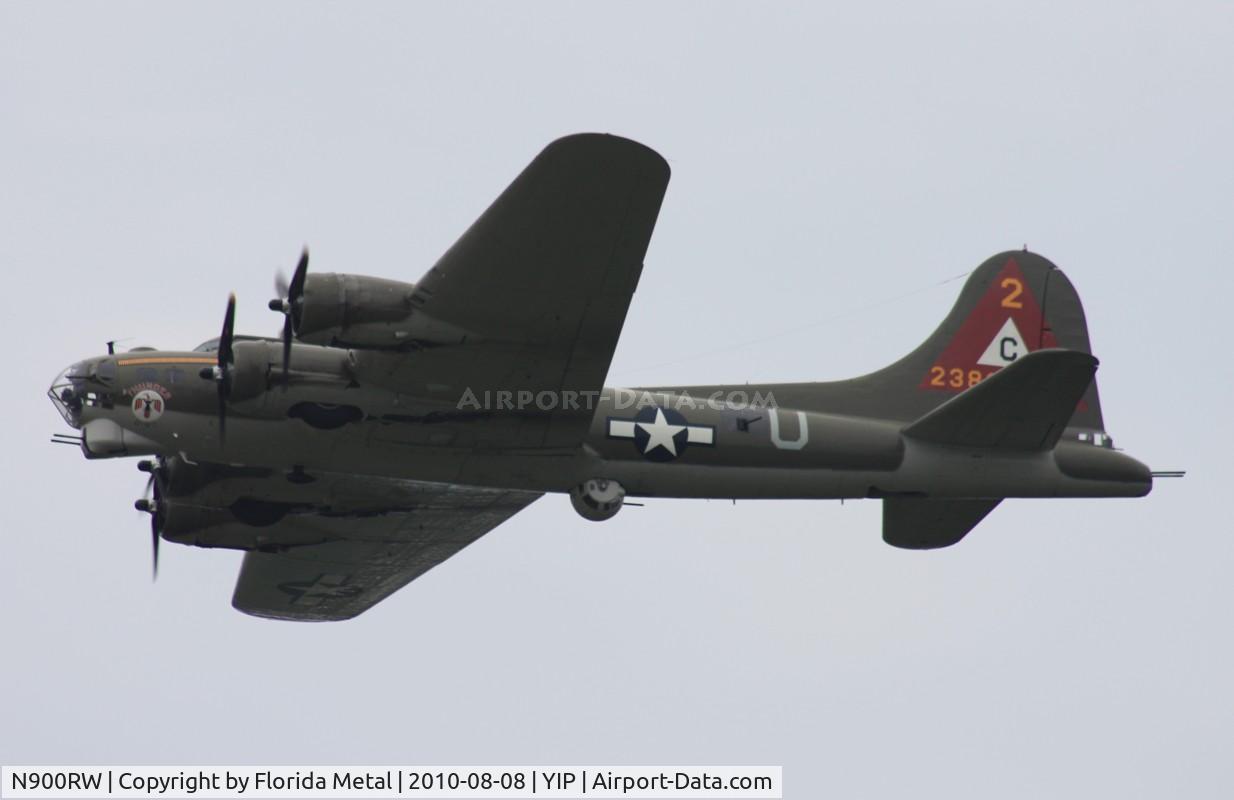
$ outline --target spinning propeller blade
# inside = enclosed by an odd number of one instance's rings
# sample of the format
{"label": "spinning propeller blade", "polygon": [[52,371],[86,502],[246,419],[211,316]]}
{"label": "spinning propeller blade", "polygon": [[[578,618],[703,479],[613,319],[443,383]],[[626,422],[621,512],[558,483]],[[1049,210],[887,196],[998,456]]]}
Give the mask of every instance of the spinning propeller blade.
{"label": "spinning propeller blade", "polygon": [[271,300],[268,305],[269,309],[282,313],[285,317],[282,335],[282,366],[283,388],[285,392],[288,380],[292,341],[301,319],[304,299],[304,290],[309,258],[308,247],[304,247],[289,285],[286,283],[281,273],[276,274],[275,285],[280,297]]}
{"label": "spinning propeller blade", "polygon": [[[158,576],[159,556],[160,536],[158,528],[158,523],[157,506],[155,512],[151,514],[151,521],[152,563],[152,581],[156,581]],[[148,482],[150,487],[148,491],[154,492],[155,477],[152,474]]]}
{"label": "spinning propeller blade", "polygon": [[210,379],[216,381],[218,392],[218,409],[220,442],[225,442],[226,403],[231,391],[232,381],[232,369],[234,365],[234,325],[236,297],[233,292],[229,298],[217,351],[217,363],[215,367],[201,369],[200,376],[204,379]]}
{"label": "spinning propeller blade", "polygon": [[[157,580],[159,559],[159,543],[160,537],[158,521],[159,520],[158,505],[159,499],[154,468],[142,469],[151,473],[146,485],[143,497],[135,502],[134,506],[137,510],[150,515],[150,523],[152,547],[152,581]],[[140,468],[149,461],[138,464]]]}

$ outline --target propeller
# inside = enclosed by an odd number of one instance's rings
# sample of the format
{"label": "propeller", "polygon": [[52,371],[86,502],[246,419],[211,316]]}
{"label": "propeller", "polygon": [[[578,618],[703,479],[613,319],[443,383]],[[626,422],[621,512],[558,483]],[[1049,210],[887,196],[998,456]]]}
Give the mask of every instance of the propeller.
{"label": "propeller", "polygon": [[226,402],[231,393],[234,358],[233,339],[236,298],[234,292],[229,297],[223,327],[218,346],[216,366],[203,368],[199,373],[201,378],[216,381],[218,393],[218,410],[220,443],[225,442]]}
{"label": "propeller", "polygon": [[285,316],[282,334],[282,364],[283,390],[286,391],[292,342],[295,331],[300,326],[304,300],[304,289],[309,257],[308,248],[304,247],[289,285],[281,273],[276,274],[275,287],[280,297],[270,300],[268,306],[271,310],[281,313]]}
{"label": "propeller", "polygon": [[157,468],[153,462],[143,461],[138,463],[138,468],[142,471],[151,473],[147,482],[143,497],[134,503],[134,507],[139,511],[150,514],[150,519],[152,550],[152,580],[157,580],[159,559],[159,494],[155,472]]}

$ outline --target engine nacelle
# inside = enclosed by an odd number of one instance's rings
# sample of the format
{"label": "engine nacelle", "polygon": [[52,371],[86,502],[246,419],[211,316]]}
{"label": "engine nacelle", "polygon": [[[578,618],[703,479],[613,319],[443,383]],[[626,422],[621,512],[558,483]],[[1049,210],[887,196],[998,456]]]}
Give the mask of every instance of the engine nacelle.
{"label": "engine nacelle", "polygon": [[158,475],[155,482],[151,501],[142,509],[154,514],[152,524],[160,536],[167,541],[201,547],[245,550],[282,549],[295,546],[321,543],[326,537],[311,526],[278,526],[294,508],[295,504],[271,502],[242,497],[232,501],[226,508],[209,505],[208,490],[184,497],[167,496],[166,476]]}
{"label": "engine nacelle", "polygon": [[271,368],[281,364],[281,351],[278,346],[262,341],[239,341],[234,346],[234,362],[231,368],[231,387],[227,399],[233,403],[253,399],[269,389],[269,375]]}
{"label": "engine nacelle", "polygon": [[300,340],[308,343],[361,348],[396,348],[418,343],[448,344],[461,342],[468,334],[458,327],[439,322],[413,306],[414,284],[373,277],[345,274],[321,273],[309,275],[305,281],[302,307],[292,316],[295,333]]}
{"label": "engine nacelle", "polygon": [[191,499],[157,497],[152,508],[155,528],[163,539],[171,542],[201,547],[246,550],[276,549],[319,543],[326,540],[326,536],[310,527],[277,526],[287,512],[287,508],[276,508],[274,504],[254,510],[251,506],[262,502],[241,498],[225,509],[198,505]]}
{"label": "engine nacelle", "polygon": [[[234,361],[231,368],[231,386],[227,398],[229,402],[240,403],[257,398],[277,385],[281,374],[282,352],[280,343],[265,341],[238,341],[234,346]],[[298,346],[293,352],[290,365],[293,381],[310,379],[319,384],[345,386],[355,381],[355,363],[351,352],[343,348]]]}
{"label": "engine nacelle", "polygon": [[[234,522],[228,510],[197,506],[189,501],[160,496],[156,491],[154,505],[154,525],[164,540],[184,544],[196,544],[198,538],[203,532],[217,530],[225,527]],[[240,548],[245,550],[245,545],[241,543]]]}
{"label": "engine nacelle", "polygon": [[591,479],[571,489],[570,495],[571,501],[575,510],[584,518],[593,521],[604,521],[613,517],[622,507],[626,493],[624,487],[616,481],[605,479]]}

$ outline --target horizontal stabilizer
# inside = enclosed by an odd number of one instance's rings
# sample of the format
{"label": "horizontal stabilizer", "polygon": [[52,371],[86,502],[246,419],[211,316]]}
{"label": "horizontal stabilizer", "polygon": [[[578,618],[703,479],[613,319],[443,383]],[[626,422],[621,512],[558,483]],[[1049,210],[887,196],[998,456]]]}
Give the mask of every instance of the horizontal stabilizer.
{"label": "horizontal stabilizer", "polygon": [[1028,353],[904,428],[903,435],[917,440],[951,446],[1025,452],[1046,451],[1055,446],[1094,377],[1098,362],[1092,355],[1070,350],[1048,349]]}
{"label": "horizontal stabilizer", "polygon": [[933,549],[951,546],[959,541],[1000,503],[1002,499],[961,499],[899,498],[884,499],[883,522],[883,539],[887,544],[904,549]]}

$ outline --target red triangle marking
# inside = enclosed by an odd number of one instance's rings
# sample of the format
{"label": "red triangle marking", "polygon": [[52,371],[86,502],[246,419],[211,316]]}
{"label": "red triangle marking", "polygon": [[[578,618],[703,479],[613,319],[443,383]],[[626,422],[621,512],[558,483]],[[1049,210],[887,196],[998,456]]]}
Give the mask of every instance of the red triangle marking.
{"label": "red triangle marking", "polygon": [[1001,367],[979,364],[978,360],[1009,318],[1013,319],[1029,351],[1058,346],[1053,332],[1044,326],[1041,309],[1016,260],[1012,256],[1005,264],[954,336],[924,375],[918,388],[958,392],[970,386],[975,373],[983,380]]}

